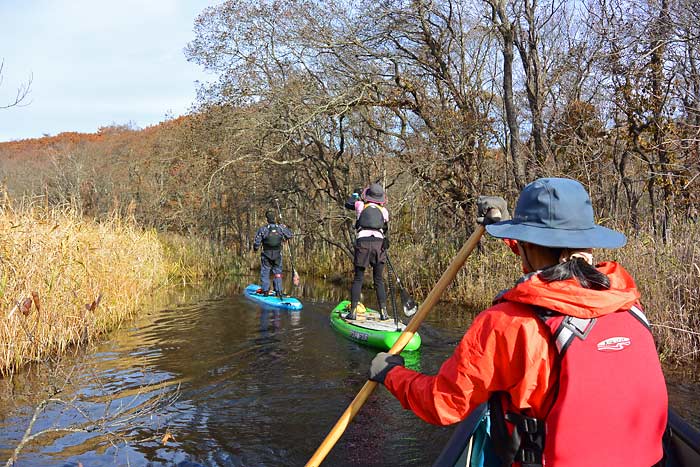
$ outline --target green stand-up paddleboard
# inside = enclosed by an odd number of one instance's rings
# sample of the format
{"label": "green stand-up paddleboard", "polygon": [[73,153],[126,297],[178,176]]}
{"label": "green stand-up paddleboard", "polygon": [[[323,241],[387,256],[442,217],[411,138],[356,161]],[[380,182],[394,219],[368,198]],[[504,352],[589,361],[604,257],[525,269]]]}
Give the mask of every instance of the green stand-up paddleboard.
{"label": "green stand-up paddleboard", "polygon": [[[397,340],[406,326],[399,321],[398,329],[394,319],[382,320],[379,319],[379,312],[371,309],[367,308],[364,316],[358,315],[360,319],[352,320],[346,320],[341,316],[347,313],[350,302],[346,300],[341,302],[330,312],[330,320],[332,328],[348,339],[368,346],[384,350],[389,350]],[[416,350],[421,346],[421,338],[416,332],[403,350],[411,351]]]}

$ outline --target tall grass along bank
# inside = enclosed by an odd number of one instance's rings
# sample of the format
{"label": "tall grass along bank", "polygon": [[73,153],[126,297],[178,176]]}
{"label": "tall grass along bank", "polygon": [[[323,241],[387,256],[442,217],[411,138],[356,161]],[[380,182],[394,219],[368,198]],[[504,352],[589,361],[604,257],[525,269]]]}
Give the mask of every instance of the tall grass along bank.
{"label": "tall grass along bank", "polygon": [[[628,235],[628,242],[625,247],[614,250],[594,250],[595,261],[614,260],[620,262],[633,276],[642,294],[642,304],[649,319],[662,359],[672,362],[700,361],[700,243],[700,224],[683,224],[674,226],[672,234],[666,242],[648,232],[652,229],[631,232],[620,229]],[[493,297],[502,290],[511,287],[522,273],[519,261],[504,243],[486,236],[482,240],[479,251],[473,253],[443,296],[443,300],[465,304],[465,311],[481,310],[489,306]],[[461,247],[454,239],[437,239],[407,244],[399,240],[392,244],[390,254],[395,267],[399,272],[404,287],[419,300],[425,297]],[[314,258],[310,265],[305,255],[299,255],[297,266],[302,270],[311,269],[323,276],[341,275],[348,286],[352,278],[352,259],[337,254],[333,256],[314,251]],[[372,281],[365,280],[368,288]],[[323,266],[333,264],[333,268]]]}
{"label": "tall grass along bank", "polygon": [[0,373],[7,375],[28,362],[37,361],[64,351],[67,347],[88,341],[94,337],[118,326],[134,310],[143,297],[165,277],[166,265],[162,247],[155,233],[141,230],[118,219],[97,223],[82,218],[71,211],[26,209],[21,212],[4,209],[0,211],[0,309],[3,315],[0,327]]}

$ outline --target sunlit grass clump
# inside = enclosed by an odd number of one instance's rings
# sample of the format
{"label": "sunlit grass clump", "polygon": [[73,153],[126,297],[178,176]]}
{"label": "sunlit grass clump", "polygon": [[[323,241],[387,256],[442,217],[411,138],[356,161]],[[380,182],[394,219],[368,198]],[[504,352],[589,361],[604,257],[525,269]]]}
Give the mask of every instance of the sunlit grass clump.
{"label": "sunlit grass clump", "polygon": [[617,260],[626,267],[635,279],[642,295],[641,302],[652,324],[652,329],[662,358],[679,362],[686,362],[700,359],[700,242],[700,225],[696,224],[675,225],[666,243],[645,231],[628,234],[628,244],[622,249],[612,251],[608,258]]}
{"label": "sunlit grass clump", "polygon": [[40,361],[65,351],[68,347],[87,342],[99,335],[120,325],[136,308],[146,295],[167,276],[167,264],[162,246],[154,231],[143,231],[132,224],[116,219],[100,223],[84,219],[71,210],[48,210],[26,209],[20,212],[5,208],[0,208],[0,355],[0,373],[6,375],[32,361]]}
{"label": "sunlit grass clump", "polygon": [[245,258],[234,254],[216,243],[206,239],[189,238],[174,234],[166,234],[160,233],[159,238],[163,246],[167,262],[166,273],[168,279],[172,282],[192,283],[205,279],[220,278],[240,274],[244,269]]}

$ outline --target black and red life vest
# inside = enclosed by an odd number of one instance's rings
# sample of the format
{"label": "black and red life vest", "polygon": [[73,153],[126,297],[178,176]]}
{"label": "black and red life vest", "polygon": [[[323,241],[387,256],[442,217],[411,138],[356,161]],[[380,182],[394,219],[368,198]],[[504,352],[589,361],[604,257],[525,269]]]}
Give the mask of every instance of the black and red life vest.
{"label": "black and red life vest", "polygon": [[496,449],[505,465],[570,467],[611,466],[639,467],[650,466],[662,458],[661,438],[666,425],[667,397],[665,382],[648,321],[639,307],[634,306],[629,309],[590,319],[578,318],[538,309],[535,314],[548,326],[558,351],[559,376],[553,405],[543,421],[509,409],[506,393],[495,393],[489,402],[491,411],[492,435]]}

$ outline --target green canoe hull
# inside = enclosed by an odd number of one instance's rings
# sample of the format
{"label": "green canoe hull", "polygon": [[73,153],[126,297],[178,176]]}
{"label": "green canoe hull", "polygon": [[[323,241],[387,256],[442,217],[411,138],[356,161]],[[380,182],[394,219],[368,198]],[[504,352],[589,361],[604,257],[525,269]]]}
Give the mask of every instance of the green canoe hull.
{"label": "green canoe hull", "polygon": [[[356,320],[348,321],[341,317],[341,313],[346,313],[348,307],[350,302],[346,300],[341,302],[330,312],[330,319],[331,327],[337,332],[348,339],[364,345],[383,350],[389,350],[398,339],[405,327],[404,323],[399,323],[399,330],[397,330],[396,323],[392,320],[388,320],[380,321],[378,311],[367,308],[366,312],[367,320],[361,321]],[[404,349],[406,351],[413,351],[419,349],[421,342],[419,334],[415,333],[410,340]]]}

